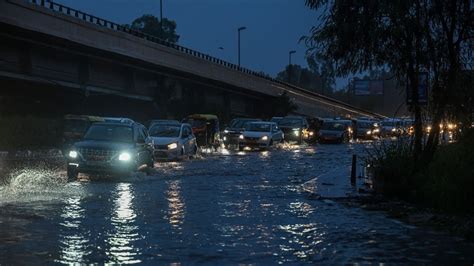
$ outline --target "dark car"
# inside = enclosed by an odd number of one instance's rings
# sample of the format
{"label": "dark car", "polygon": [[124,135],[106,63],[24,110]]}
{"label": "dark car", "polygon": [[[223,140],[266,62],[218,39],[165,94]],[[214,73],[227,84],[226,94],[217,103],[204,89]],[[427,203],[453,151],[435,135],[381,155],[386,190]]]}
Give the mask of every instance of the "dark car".
{"label": "dark car", "polygon": [[261,119],[249,118],[236,118],[232,120],[231,121],[228,127],[226,127],[222,134],[222,138],[224,145],[226,148],[230,145],[238,145],[239,141],[239,137],[242,133],[244,130],[246,125],[251,122],[256,122],[261,121]]}
{"label": "dark car", "polygon": [[283,132],[284,134],[284,140],[287,141],[295,141],[299,144],[304,140],[304,136],[306,136],[308,131],[308,123],[305,117],[297,116],[289,116],[282,118],[278,123],[278,125]]}
{"label": "dark car", "polygon": [[380,132],[380,130],[377,123],[373,121],[369,120],[358,120],[356,121],[355,130],[355,136],[357,139],[361,139],[370,140],[375,138],[379,136]]}
{"label": "dark car", "polygon": [[319,143],[342,143],[349,140],[351,137],[351,132],[350,121],[346,120],[325,120],[322,125],[319,131]]}
{"label": "dark car", "polygon": [[67,173],[69,179],[76,179],[79,173],[94,174],[115,174],[127,176],[136,171],[141,167],[145,165],[152,167],[154,162],[153,153],[153,143],[149,137],[146,129],[143,125],[133,122],[128,123],[112,122],[99,122],[92,125],[88,130],[81,141],[75,143],[68,153],[67,160]]}

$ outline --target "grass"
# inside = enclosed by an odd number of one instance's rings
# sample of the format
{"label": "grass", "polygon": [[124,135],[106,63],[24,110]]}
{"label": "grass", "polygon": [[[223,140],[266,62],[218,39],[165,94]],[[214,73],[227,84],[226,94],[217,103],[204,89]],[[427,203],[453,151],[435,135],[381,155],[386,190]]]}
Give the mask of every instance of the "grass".
{"label": "grass", "polygon": [[400,141],[394,143],[384,144],[371,150],[366,161],[374,170],[376,191],[390,197],[396,197],[447,212],[462,213],[472,212],[472,202],[474,202],[474,129],[464,133],[458,142],[438,147],[434,155],[433,160],[425,164],[419,164],[415,172],[415,166],[412,154],[411,143]]}

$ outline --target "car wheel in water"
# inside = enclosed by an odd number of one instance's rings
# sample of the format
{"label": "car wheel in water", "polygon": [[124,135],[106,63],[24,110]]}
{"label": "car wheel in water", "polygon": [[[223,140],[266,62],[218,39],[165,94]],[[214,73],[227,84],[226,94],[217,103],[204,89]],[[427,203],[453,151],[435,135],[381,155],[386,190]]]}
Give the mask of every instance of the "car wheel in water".
{"label": "car wheel in water", "polygon": [[71,166],[67,168],[67,173],[68,181],[75,181],[78,177],[78,172],[76,167],[73,167]]}

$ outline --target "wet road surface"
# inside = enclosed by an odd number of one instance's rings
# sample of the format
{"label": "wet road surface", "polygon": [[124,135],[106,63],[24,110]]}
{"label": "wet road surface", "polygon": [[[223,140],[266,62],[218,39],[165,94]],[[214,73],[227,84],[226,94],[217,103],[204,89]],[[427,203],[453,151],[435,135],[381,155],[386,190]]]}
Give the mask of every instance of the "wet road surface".
{"label": "wet road surface", "polygon": [[383,213],[369,212],[356,208],[351,208],[329,200],[311,200],[305,190],[309,187],[313,192],[329,196],[342,196],[353,191],[349,183],[348,173],[352,154],[363,154],[367,144],[349,144],[345,145],[318,145],[314,147],[287,147],[265,152],[223,152],[206,155],[201,158],[179,162],[157,163],[154,174],[147,176],[142,173],[130,178],[120,179],[84,179],[66,184],[64,171],[32,167],[22,169],[8,177],[0,189],[0,264],[89,263],[142,263],[151,264],[162,263],[251,264],[294,264],[374,262],[405,263],[474,263],[473,245],[457,238],[403,224],[385,217]]}

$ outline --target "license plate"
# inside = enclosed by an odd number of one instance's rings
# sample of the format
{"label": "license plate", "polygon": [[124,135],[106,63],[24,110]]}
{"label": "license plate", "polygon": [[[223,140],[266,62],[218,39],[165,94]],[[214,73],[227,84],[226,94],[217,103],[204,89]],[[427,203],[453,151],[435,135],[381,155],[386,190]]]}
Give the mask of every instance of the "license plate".
{"label": "license plate", "polygon": [[107,157],[103,156],[89,156],[88,159],[90,161],[105,161]]}

